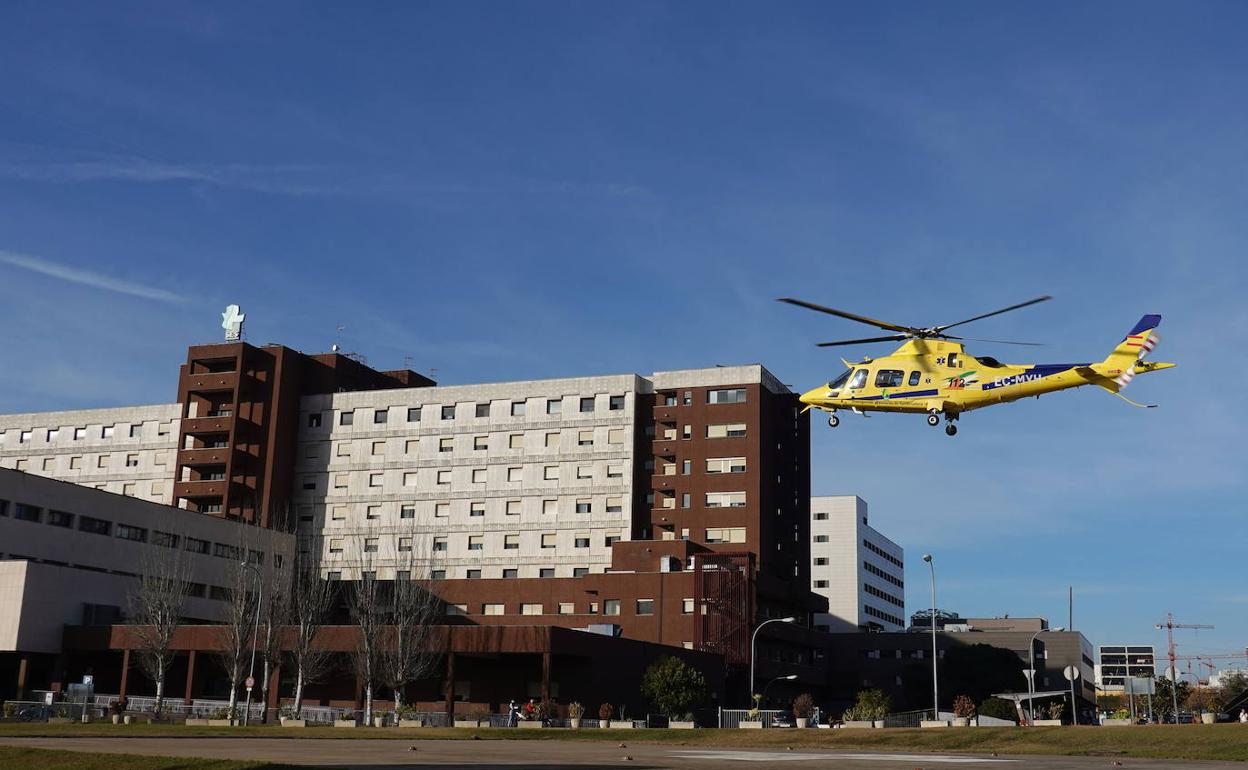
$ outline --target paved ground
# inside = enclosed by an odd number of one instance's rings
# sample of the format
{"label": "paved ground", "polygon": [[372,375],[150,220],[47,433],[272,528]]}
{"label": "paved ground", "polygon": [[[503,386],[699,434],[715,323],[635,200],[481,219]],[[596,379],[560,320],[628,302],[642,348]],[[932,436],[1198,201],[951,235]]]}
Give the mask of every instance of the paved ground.
{"label": "paved ground", "polygon": [[[495,770],[506,768],[595,770],[624,767],[659,770],[715,770],[738,767],[743,770],[801,762],[821,770],[959,770],[1089,770],[1115,767],[1113,759],[1096,757],[1000,757],[959,755],[719,749],[650,744],[578,741],[459,741],[335,740],[196,738],[0,738],[0,744],[83,751],[269,761],[361,770],[376,768],[427,768]],[[1241,763],[1122,759],[1123,769],[1157,770],[1246,770]]]}

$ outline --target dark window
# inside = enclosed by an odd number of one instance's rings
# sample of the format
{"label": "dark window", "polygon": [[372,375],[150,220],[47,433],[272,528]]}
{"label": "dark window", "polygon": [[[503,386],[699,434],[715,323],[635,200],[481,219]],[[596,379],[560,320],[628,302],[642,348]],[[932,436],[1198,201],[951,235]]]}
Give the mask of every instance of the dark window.
{"label": "dark window", "polygon": [[414,407],[407,410],[407,422],[419,422],[421,418],[421,407]]}
{"label": "dark window", "polygon": [[193,553],[202,554],[208,554],[210,549],[210,544],[208,541],[191,537],[187,537],[185,543],[185,550]]}
{"label": "dark window", "polygon": [[23,503],[17,503],[14,510],[14,518],[19,520],[37,522],[41,521],[41,508]]}
{"label": "dark window", "polygon": [[491,405],[488,401],[484,403],[477,403],[475,407],[475,416],[479,418],[489,418],[491,411]]}
{"label": "dark window", "polygon": [[540,568],[539,573],[539,577],[544,578],[551,578],[555,577],[555,572],[554,568]]}
{"label": "dark window", "polygon": [[453,420],[455,416],[455,411],[456,407],[453,405],[441,406],[441,420]]}
{"label": "dark window", "polygon": [[54,510],[49,510],[48,519],[47,523],[52,526],[68,528],[72,528],[75,518],[74,514],[62,511]]}
{"label": "dark window", "polygon": [[238,561],[241,555],[240,549],[236,546],[220,543],[213,543],[213,555],[222,558],[226,558]]}
{"label": "dark window", "polygon": [[580,407],[579,405],[580,412],[585,413],[594,412],[595,402],[594,397],[582,397],[580,400]]}
{"label": "dark window", "polygon": [[502,572],[502,577],[505,579],[513,579],[518,577],[518,569],[514,568],[505,568]]}
{"label": "dark window", "polygon": [[129,540],[137,542],[146,542],[147,538],[147,529],[121,524],[117,524],[115,531],[115,535],[117,538]]}
{"label": "dark window", "polygon": [[353,411],[344,411],[340,413],[340,426],[349,426],[353,425],[354,414]]}
{"label": "dark window", "polygon": [[910,373],[908,381],[908,386],[917,386],[920,382],[921,377],[921,373],[919,370],[915,370]]}
{"label": "dark window", "polygon": [[742,388],[740,389],[720,389],[708,391],[708,404],[737,403],[742,403],[746,401],[746,390]]}
{"label": "dark window", "polygon": [[108,535],[111,528],[111,522],[86,516],[80,516],[78,530],[93,534]]}
{"label": "dark window", "polygon": [[467,579],[481,579],[481,569],[468,569],[466,575]]}
{"label": "dark window", "polygon": [[858,389],[864,386],[867,380],[868,370],[864,369],[858,369],[855,373],[849,387],[851,389]]}
{"label": "dark window", "polygon": [[171,548],[177,548],[179,543],[179,536],[175,534],[167,533],[159,531],[153,531],[151,541],[153,545],[161,546]]}
{"label": "dark window", "polygon": [[444,580],[446,577],[446,573],[445,569],[431,570],[431,579],[438,580]]}
{"label": "dark window", "polygon": [[320,428],[322,424],[322,415],[318,412],[308,414],[308,428]]}
{"label": "dark window", "polygon": [[947,359],[947,366],[950,368],[960,368],[961,365],[958,360],[957,356],[958,356],[957,352],[952,352],[954,353],[950,353]]}
{"label": "dark window", "polygon": [[582,567],[575,567],[573,570],[573,577],[579,577],[587,575],[589,571],[588,568]]}
{"label": "dark window", "polygon": [[0,500],[0,516],[8,516],[9,501],[5,500]]}
{"label": "dark window", "polygon": [[374,424],[383,424],[388,422],[388,410],[384,409],[378,409],[374,411]]}
{"label": "dark window", "polygon": [[889,388],[898,387],[902,384],[904,376],[904,371],[883,369],[878,372],[875,381],[875,387],[880,388]]}
{"label": "dark window", "polygon": [[588,548],[590,544],[590,541],[588,537],[576,537],[574,540],[574,547],[579,548]]}
{"label": "dark window", "polygon": [[625,403],[625,397],[621,395],[617,396],[610,396],[609,401],[609,409],[612,411],[619,411],[624,409]]}
{"label": "dark window", "polygon": [[230,597],[230,591],[226,588],[219,586],[211,586],[209,592],[209,598],[213,600],[224,601],[228,601]]}
{"label": "dark window", "polygon": [[828,388],[834,390],[844,387],[853,371],[852,369],[848,369],[833,381],[829,383]]}
{"label": "dark window", "polygon": [[636,602],[636,615],[652,615],[654,611],[654,599],[638,599]]}

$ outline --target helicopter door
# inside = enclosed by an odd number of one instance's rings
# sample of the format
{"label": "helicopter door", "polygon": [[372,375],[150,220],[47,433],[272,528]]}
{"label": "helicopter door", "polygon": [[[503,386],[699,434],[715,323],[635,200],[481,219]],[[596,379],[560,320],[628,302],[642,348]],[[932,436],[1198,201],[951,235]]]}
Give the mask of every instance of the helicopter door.
{"label": "helicopter door", "polygon": [[920,382],[921,377],[921,373],[918,369],[910,372],[908,381],[908,385],[912,387],[917,386]]}
{"label": "helicopter door", "polygon": [[951,352],[947,358],[947,363],[948,367],[953,368],[961,368],[961,364],[958,358],[958,352]]}
{"label": "helicopter door", "polygon": [[849,385],[849,389],[861,389],[865,384],[867,379],[868,371],[867,369],[858,369],[855,373]]}

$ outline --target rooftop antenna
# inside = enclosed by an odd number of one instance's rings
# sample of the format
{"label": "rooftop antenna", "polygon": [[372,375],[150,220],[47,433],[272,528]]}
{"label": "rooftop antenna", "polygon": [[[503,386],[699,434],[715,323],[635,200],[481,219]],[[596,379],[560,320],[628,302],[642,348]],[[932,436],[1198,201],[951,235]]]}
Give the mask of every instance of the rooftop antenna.
{"label": "rooftop antenna", "polygon": [[414,357],[409,355],[410,356],[404,356],[404,367],[405,369],[414,371],[413,367],[414,365]]}
{"label": "rooftop antenna", "polygon": [[331,347],[331,352],[337,353],[341,351],[341,338],[342,334],[346,327],[342,325],[337,325],[336,330],[336,342]]}

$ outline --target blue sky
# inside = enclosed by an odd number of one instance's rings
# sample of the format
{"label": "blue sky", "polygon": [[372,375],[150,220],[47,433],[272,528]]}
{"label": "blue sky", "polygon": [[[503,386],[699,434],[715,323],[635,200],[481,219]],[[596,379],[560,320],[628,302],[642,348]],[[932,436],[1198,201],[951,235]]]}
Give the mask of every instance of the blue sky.
{"label": "blue sky", "polygon": [[974,326],[974,336],[1042,340],[1046,348],[970,347],[1006,360],[1097,361],[1145,312],[1163,314],[1161,358],[1181,368],[1137,379],[1127,394],[1163,407],[1137,411],[1101,392],[1079,391],[975,413],[952,440],[913,417],[846,418],[838,430],[814,429],[814,492],[858,494],[870,501],[874,524],[908,548],[909,607],[928,603],[922,551],[937,555],[941,606],[969,615],[1042,614],[1064,624],[1066,585],[1076,586],[1075,624],[1096,642],[1164,642],[1152,626],[1172,610],[1180,621],[1217,624],[1216,631],[1180,634],[1183,653],[1241,649],[1248,640],[1243,440],[1248,424],[1236,393],[1248,374],[1237,336],[1248,324],[1244,301],[1248,136],[1243,4],[1229,3],[627,3],[124,4],[7,2],[0,12],[0,314],[8,348],[0,374],[0,412],[171,401],[186,344],[217,339],[220,308],[235,301],[248,313],[248,339],[323,351],[337,338],[382,368],[409,365],[452,383],[762,362],[797,390],[828,380],[842,365],[812,343],[868,330],[773,302],[791,295],[912,325],[949,322],[1048,292],[1055,301]]}

